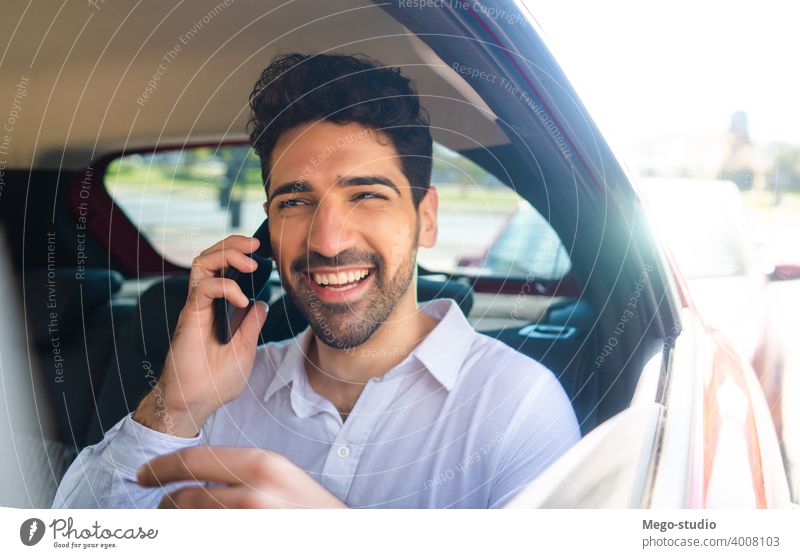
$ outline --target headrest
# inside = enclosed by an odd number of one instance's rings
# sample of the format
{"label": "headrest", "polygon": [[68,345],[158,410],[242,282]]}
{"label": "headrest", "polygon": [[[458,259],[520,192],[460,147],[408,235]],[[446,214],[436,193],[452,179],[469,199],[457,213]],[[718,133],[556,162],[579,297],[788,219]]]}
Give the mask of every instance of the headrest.
{"label": "headrest", "polygon": [[82,330],[83,318],[111,299],[113,295],[119,291],[123,283],[123,276],[118,272],[110,269],[94,268],[83,269],[70,267],[64,268],[23,270],[21,278],[25,293],[24,310],[27,317],[34,344],[40,348],[50,344],[54,336],[66,339]]}
{"label": "headrest", "polygon": [[161,362],[165,359],[170,347],[171,336],[175,329],[179,315],[187,300],[189,280],[187,275],[167,277],[153,284],[141,295],[138,306],[131,319],[131,340],[142,354],[147,355],[148,359],[154,362]]}
{"label": "headrest", "polygon": [[[180,313],[184,306],[188,295],[189,279],[187,275],[166,277],[150,286],[141,296],[137,308],[132,317],[131,340],[140,353],[147,356],[152,362],[163,362],[169,350],[171,338],[175,330]],[[268,288],[265,294],[268,296]]]}
{"label": "headrest", "polygon": [[471,285],[453,280],[438,280],[421,277],[417,281],[417,300],[421,302],[437,299],[448,298],[455,300],[459,306],[464,315],[468,316],[473,305],[474,299]]}

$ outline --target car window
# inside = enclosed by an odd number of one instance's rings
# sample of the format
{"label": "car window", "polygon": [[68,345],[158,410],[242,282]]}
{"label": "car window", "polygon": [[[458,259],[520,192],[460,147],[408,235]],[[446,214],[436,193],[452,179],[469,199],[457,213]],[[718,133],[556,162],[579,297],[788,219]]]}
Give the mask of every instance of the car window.
{"label": "car window", "polygon": [[[264,196],[258,159],[248,145],[219,148],[195,148],[124,156],[112,161],[105,173],[105,185],[117,204],[155,248],[171,262],[189,267],[193,257],[205,248],[230,234],[252,234],[264,218],[262,206]],[[435,145],[432,181],[439,191],[439,234],[435,248],[419,250],[418,263],[428,270],[471,275],[535,277],[539,279],[559,279],[570,269],[570,262],[566,251],[547,221],[515,192],[469,159],[440,145]]]}
{"label": "car window", "polygon": [[[733,183],[711,180],[671,179],[642,179],[640,186],[651,212],[655,226],[672,253],[685,279],[696,279],[743,276],[747,274],[749,258],[742,207],[738,189]],[[680,226],[676,226],[675,215],[680,215]]]}
{"label": "car window", "polygon": [[248,146],[219,148],[196,148],[127,155],[111,162],[104,173],[105,186],[116,203],[158,252],[177,265],[189,267],[193,258],[204,249],[230,234],[252,234],[265,217],[261,205],[264,200],[258,160]]}
{"label": "car window", "polygon": [[482,270],[484,274],[495,276],[500,275],[513,277],[522,276],[530,276],[540,280],[556,280],[561,278],[569,271],[570,265],[569,257],[559,238],[544,218],[527,201],[521,201],[517,209],[499,235],[490,247],[482,263]]}

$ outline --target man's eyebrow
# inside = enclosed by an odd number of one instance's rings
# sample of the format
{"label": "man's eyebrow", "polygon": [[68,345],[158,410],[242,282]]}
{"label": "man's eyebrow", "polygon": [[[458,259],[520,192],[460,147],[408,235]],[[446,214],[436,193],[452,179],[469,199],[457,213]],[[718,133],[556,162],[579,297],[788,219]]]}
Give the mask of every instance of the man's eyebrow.
{"label": "man's eyebrow", "polygon": [[398,186],[393,181],[386,177],[379,175],[363,175],[361,176],[344,176],[337,179],[336,185],[342,187],[351,187],[375,185],[377,184],[387,186],[393,189],[400,198],[401,196],[401,192]]}
{"label": "man's eyebrow", "polygon": [[303,180],[298,180],[285,183],[275,188],[268,198],[270,204],[274,198],[281,195],[305,192],[311,192],[313,189],[307,181]]}

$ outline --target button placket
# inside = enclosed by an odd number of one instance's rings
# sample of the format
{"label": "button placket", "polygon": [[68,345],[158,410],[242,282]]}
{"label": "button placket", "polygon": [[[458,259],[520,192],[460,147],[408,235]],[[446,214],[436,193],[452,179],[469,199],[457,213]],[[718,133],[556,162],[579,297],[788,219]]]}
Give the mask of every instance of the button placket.
{"label": "button placket", "polygon": [[402,380],[396,377],[391,382],[367,382],[355,406],[336,437],[331,447],[322,474],[329,480],[326,484],[337,497],[345,501],[354,480],[366,443],[383,411],[391,404]]}

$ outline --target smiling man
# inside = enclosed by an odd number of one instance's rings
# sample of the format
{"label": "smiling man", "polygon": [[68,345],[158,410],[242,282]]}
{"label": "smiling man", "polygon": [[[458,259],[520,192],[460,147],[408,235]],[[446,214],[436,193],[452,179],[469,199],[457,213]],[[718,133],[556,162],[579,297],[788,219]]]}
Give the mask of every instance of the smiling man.
{"label": "smiling man", "polygon": [[256,239],[234,235],[205,250],[194,262],[189,290],[158,385],[96,445],[84,449],[63,479],[53,507],[501,507],[580,437],[571,405],[556,378],[543,366],[494,339],[474,332],[456,302],[448,298],[417,304],[415,272],[418,247],[433,247],[437,234],[438,191],[431,185],[432,144],[427,117],[411,84],[400,72],[359,57],[290,54],[278,58],[264,71],[251,96],[251,143],[261,159],[273,255],[285,290],[310,325],[292,339],[256,347],[267,309],[256,303],[229,344],[220,344],[213,333],[213,300],[221,297],[242,308],[248,304],[240,289],[218,274],[225,266],[251,272],[256,264],[248,255],[259,245]]}

